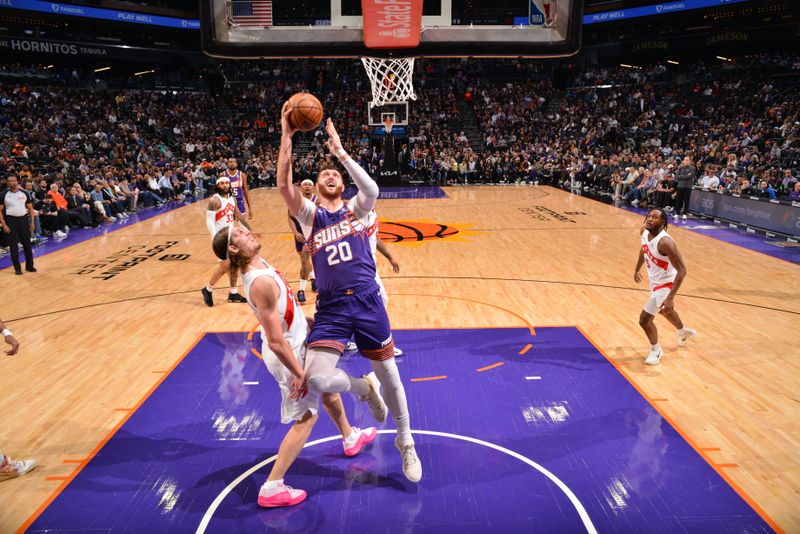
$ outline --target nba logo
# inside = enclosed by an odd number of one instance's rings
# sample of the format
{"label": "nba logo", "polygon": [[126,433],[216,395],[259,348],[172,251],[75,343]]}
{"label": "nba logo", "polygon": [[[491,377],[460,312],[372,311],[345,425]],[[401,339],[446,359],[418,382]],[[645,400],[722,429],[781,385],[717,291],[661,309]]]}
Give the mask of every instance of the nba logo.
{"label": "nba logo", "polygon": [[542,0],[529,0],[529,24],[533,26],[544,26],[545,22],[545,17],[543,11],[543,6],[538,5]]}

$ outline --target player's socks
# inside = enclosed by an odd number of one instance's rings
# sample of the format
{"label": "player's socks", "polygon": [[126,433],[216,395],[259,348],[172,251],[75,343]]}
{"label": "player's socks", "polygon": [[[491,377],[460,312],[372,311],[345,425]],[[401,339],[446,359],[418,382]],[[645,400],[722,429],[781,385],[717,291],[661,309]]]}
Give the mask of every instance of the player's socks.
{"label": "player's socks", "polygon": [[304,292],[307,286],[307,280],[305,279],[300,279],[299,284],[299,290]]}
{"label": "player's socks", "polygon": [[398,435],[398,439],[401,445],[414,445],[414,440],[410,430],[410,420],[405,391],[400,376],[395,360],[391,359],[382,361],[371,361],[373,370],[382,387],[382,394],[387,405],[391,411],[397,427]]}

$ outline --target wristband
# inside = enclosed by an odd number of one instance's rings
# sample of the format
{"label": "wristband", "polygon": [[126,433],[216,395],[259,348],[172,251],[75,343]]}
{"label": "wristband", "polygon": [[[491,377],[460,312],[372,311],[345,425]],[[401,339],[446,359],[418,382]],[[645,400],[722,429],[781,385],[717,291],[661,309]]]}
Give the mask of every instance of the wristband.
{"label": "wristband", "polygon": [[13,335],[10,330],[6,329],[5,328],[2,332],[2,336],[4,337],[8,337]]}
{"label": "wristband", "polygon": [[335,155],[338,158],[340,158],[347,155],[347,152],[342,148],[336,152]]}

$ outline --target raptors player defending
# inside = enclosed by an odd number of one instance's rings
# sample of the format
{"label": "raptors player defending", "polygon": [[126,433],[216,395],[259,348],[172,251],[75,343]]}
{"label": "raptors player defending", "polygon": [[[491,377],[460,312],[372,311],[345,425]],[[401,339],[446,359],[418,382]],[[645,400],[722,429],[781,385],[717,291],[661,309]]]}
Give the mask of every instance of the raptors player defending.
{"label": "raptors player defending", "polygon": [[[287,102],[282,109],[282,133],[277,166],[277,186],[291,213],[300,223],[310,249],[319,289],[315,321],[307,342],[306,376],[309,388],[325,392],[350,391],[363,398],[371,394],[379,385],[373,381],[376,376],[380,382],[386,402],[394,417],[398,432],[395,444],[401,454],[404,474],[411,482],[418,482],[422,476],[422,467],[415,450],[405,392],[393,354],[393,341],[388,316],[375,280],[376,266],[369,242],[369,233],[376,220],[373,208],[379,192],[377,184],[347,153],[331,120],[326,123],[329,150],[338,158],[358,187],[358,194],[347,202],[342,201],[343,178],[337,169],[327,168],[318,172],[317,183],[320,206],[301,196],[292,184],[291,158],[293,130],[288,119],[291,109]],[[361,353],[370,360],[373,371],[363,379],[352,379],[336,366],[348,340],[353,335]],[[378,421],[385,421],[386,411],[370,401],[370,407]]]}
{"label": "raptors player defending", "polygon": [[674,241],[666,231],[667,225],[667,218],[663,210],[656,208],[649,211],[645,221],[645,226],[641,235],[641,247],[634,274],[635,283],[640,283],[642,279],[640,271],[643,264],[647,265],[650,288],[650,296],[640,315],[639,324],[645,332],[651,344],[651,349],[645,361],[647,365],[657,365],[664,354],[658,340],[658,332],[653,320],[659,312],[676,328],[679,337],[678,346],[682,347],[697,334],[695,330],[686,328],[675,310],[673,300],[686,274],[686,269],[681,256]]}
{"label": "raptors player defending", "polygon": [[[256,235],[234,223],[221,229],[214,237],[212,247],[218,258],[229,263],[231,272],[241,272],[243,276],[244,293],[261,326],[262,356],[268,370],[278,383],[281,393],[281,420],[283,424],[294,423],[279,447],[277,458],[267,479],[260,489],[258,503],[261,507],[270,508],[295,505],[305,500],[307,492],[284,485],[284,475],[302,450],[317,419],[319,393],[306,387],[304,365],[305,340],[308,332],[308,321],[296,305],[291,289],[281,274],[260,256],[261,245]],[[363,430],[350,426],[339,394],[323,393],[322,398],[325,409],[342,434],[345,456],[354,456],[365,446],[373,441],[378,431],[373,427]]]}
{"label": "raptors player defending", "polygon": [[236,158],[228,158],[227,169],[223,174],[223,177],[227,177],[230,181],[231,187],[231,195],[235,198],[238,209],[241,214],[247,214],[247,219],[251,220],[253,215],[249,198],[249,190],[247,184],[247,178],[246,174],[237,169],[238,165]]}
{"label": "raptors player defending", "polygon": [[[305,237],[302,232],[302,228],[299,222],[289,213],[288,215],[290,228],[295,238],[295,247],[301,262],[299,289],[297,293],[297,299],[300,304],[306,304],[305,290],[310,276],[312,285],[312,291],[317,291],[317,288],[310,254],[305,246]],[[319,200],[316,194],[314,194],[314,183],[310,180],[302,180],[300,188],[300,192],[304,198],[309,199],[317,205],[319,204]]]}
{"label": "raptors player defending", "polygon": [[[215,186],[216,192],[209,200],[206,216],[206,224],[212,238],[222,229],[229,226],[241,218],[235,199],[231,195],[231,184],[229,179],[224,175],[217,179]],[[214,284],[226,273],[230,273],[230,290],[227,301],[231,302],[242,303],[247,300],[238,294],[237,283],[237,272],[230,270],[228,260],[221,260],[213,274],[207,286],[201,290],[205,304],[210,307],[214,306],[212,293]]]}

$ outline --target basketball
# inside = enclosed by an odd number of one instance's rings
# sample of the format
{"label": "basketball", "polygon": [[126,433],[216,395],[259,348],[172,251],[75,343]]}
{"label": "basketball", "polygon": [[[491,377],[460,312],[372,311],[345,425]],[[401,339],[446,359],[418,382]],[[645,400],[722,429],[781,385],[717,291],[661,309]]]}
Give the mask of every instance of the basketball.
{"label": "basketball", "polygon": [[293,108],[288,118],[291,126],[302,131],[311,131],[319,125],[323,117],[323,108],[319,100],[313,95],[309,93],[296,93],[289,98],[288,103]]}

